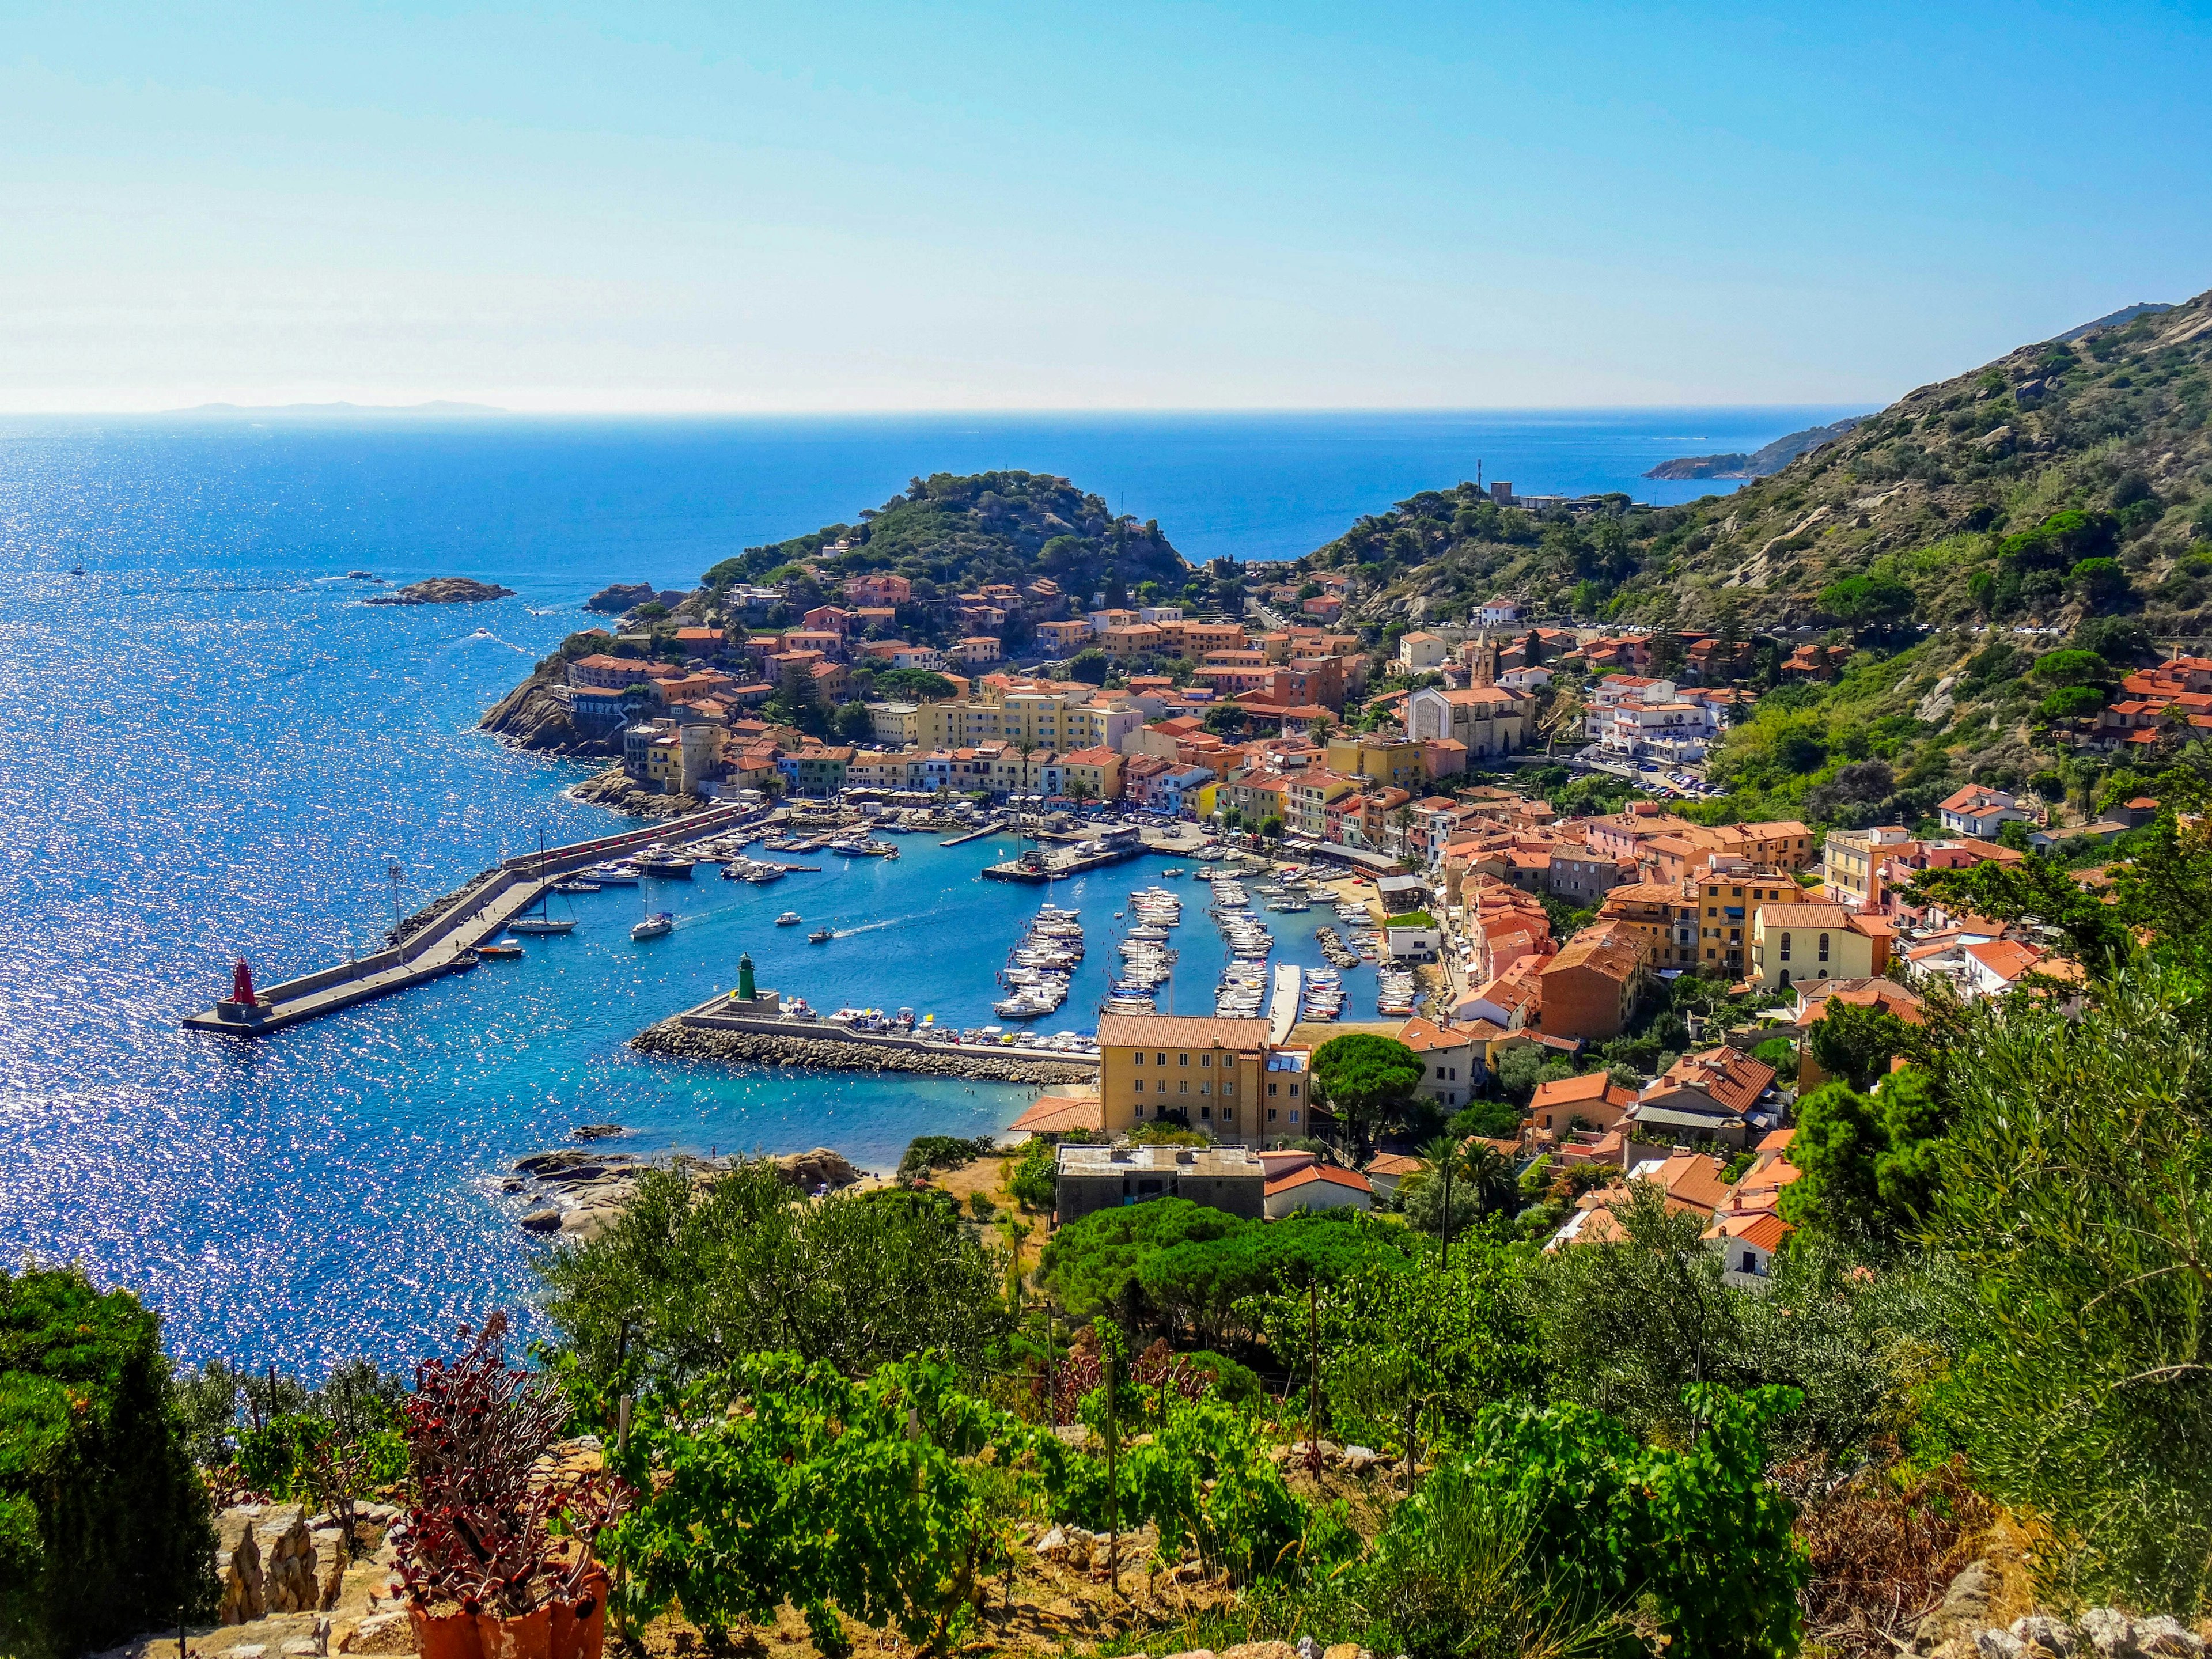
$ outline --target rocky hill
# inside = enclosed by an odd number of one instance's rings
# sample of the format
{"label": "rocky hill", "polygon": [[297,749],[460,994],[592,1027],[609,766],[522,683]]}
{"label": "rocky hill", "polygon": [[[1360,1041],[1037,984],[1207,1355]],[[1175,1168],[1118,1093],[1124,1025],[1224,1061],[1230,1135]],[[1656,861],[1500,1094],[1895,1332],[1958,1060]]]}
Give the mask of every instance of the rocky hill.
{"label": "rocky hill", "polygon": [[1860,417],[1850,417],[1832,423],[1788,434],[1751,453],[1735,453],[1674,459],[1662,462],[1642,475],[1648,478],[1675,480],[1721,479],[1751,479],[1767,476],[1814,448],[1835,441],[1860,423]]}
{"label": "rocky hill", "polygon": [[1361,521],[1311,558],[1315,566],[1359,568],[1354,621],[1443,617],[1492,594],[1517,593],[1554,611],[1563,597],[1583,617],[1700,627],[1793,628],[1865,620],[1838,584],[1855,576],[1911,590],[1903,613],[1928,625],[2030,624],[2065,629],[2089,614],[2136,614],[2153,635],[2191,638],[2211,631],[2212,556],[2194,551],[2212,532],[2212,294],[2164,311],[2143,311],[2066,340],[2028,345],[1966,374],[1921,388],[1741,492],[1670,508],[1637,507],[1618,496],[1600,514],[1537,515],[1492,505],[1469,484],[1423,494]]}
{"label": "rocky hill", "polygon": [[[1304,563],[1356,572],[1344,617],[1382,644],[1405,627],[1465,619],[1473,603],[1518,596],[1540,617],[1730,634],[1753,646],[1758,712],[1717,745],[1708,774],[1732,793],[1696,810],[1712,817],[1800,817],[1816,823],[1916,823],[1966,781],[2018,791],[2072,816],[2093,811],[2117,787],[2141,792],[2142,756],[2123,760],[2079,743],[2124,673],[2176,647],[2203,649],[2212,619],[2212,294],[2167,309],[2138,308],[1907,394],[1882,411],[1738,493],[1670,507],[1640,507],[1616,495],[1581,512],[1500,508],[1468,484],[1422,494],[1356,525]],[[1781,684],[1780,663],[1794,646],[1820,641],[1847,647],[1848,665],[1833,684]]]}
{"label": "rocky hill", "polygon": [[708,583],[769,580],[780,570],[804,563],[815,568],[824,589],[847,576],[884,570],[907,576],[921,599],[967,591],[994,582],[1024,583],[1048,576],[1075,597],[1120,589],[1132,596],[1147,581],[1163,596],[1179,595],[1197,574],[1168,542],[1157,524],[1113,514],[1103,497],[1079,490],[1065,478],[1020,471],[997,471],[964,477],[940,474],[913,480],[906,492],[862,514],[858,524],[830,526],[806,535],[750,549],[707,573]]}

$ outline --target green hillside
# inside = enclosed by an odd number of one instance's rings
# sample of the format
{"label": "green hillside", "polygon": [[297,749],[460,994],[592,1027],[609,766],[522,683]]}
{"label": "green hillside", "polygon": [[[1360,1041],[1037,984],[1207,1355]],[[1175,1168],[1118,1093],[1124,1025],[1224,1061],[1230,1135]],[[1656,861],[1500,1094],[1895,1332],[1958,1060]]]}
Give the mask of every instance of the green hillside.
{"label": "green hillside", "polygon": [[[1728,738],[1711,770],[1738,793],[1708,808],[1716,815],[1774,811],[1841,823],[1915,818],[1965,780],[2065,793],[2091,806],[2109,781],[2103,763],[2072,744],[2127,668],[2212,634],[2212,294],[2167,311],[2125,317],[2073,339],[2025,347],[1973,372],[1913,392],[1845,434],[1735,495],[1655,509],[1613,496],[1598,512],[1535,514],[1493,505],[1468,484],[1421,495],[1359,523],[1305,562],[1358,573],[1347,618],[1378,639],[1423,622],[1464,619],[1472,603],[1515,594],[1554,617],[1729,634],[1758,644],[1752,685],[1765,692],[1752,720]],[[1849,642],[1856,653],[1837,685],[1776,688],[1776,666],[1790,646],[1816,640]]]}
{"label": "green hillside", "polygon": [[[1168,542],[1157,524],[1115,515],[1102,497],[1078,489],[1065,478],[1020,471],[994,471],[964,477],[940,473],[914,480],[906,492],[860,515],[859,523],[829,526],[809,534],[751,549],[706,573],[708,583],[767,580],[801,561],[815,566],[825,589],[846,575],[890,571],[915,581],[918,599],[955,593],[999,582],[1019,585],[1049,576],[1079,602],[1101,592],[1133,597],[1146,582],[1164,599],[1180,597],[1198,575]],[[824,552],[840,543],[848,544],[844,552]]]}

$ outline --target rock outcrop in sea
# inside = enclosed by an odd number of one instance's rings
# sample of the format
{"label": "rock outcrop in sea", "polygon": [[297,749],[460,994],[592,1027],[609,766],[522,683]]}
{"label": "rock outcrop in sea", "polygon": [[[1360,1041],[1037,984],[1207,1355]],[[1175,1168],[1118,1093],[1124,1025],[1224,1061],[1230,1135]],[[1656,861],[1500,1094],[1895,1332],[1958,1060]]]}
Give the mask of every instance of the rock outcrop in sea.
{"label": "rock outcrop in sea", "polygon": [[406,586],[388,594],[373,595],[362,602],[374,605],[416,605],[480,603],[513,596],[516,590],[464,578],[447,577],[431,579]]}
{"label": "rock outcrop in sea", "polygon": [[619,616],[656,598],[656,592],[650,584],[627,585],[617,583],[610,585],[585,602],[584,610],[596,613],[612,616]]}

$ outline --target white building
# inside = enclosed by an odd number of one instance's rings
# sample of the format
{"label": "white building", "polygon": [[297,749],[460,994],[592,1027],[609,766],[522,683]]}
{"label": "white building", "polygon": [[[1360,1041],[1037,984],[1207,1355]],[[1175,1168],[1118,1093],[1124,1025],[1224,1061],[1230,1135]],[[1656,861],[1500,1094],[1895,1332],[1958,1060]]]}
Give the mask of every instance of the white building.
{"label": "white building", "polygon": [[1443,664],[1449,655],[1449,647],[1442,638],[1425,631],[1417,631],[1403,635],[1399,642],[1398,660],[1400,666],[1410,672],[1419,672],[1437,669]]}
{"label": "white building", "polygon": [[1504,625],[1517,621],[1522,614],[1522,607],[1517,601],[1508,599],[1492,599],[1475,609],[1473,614],[1476,625],[1487,627]]}

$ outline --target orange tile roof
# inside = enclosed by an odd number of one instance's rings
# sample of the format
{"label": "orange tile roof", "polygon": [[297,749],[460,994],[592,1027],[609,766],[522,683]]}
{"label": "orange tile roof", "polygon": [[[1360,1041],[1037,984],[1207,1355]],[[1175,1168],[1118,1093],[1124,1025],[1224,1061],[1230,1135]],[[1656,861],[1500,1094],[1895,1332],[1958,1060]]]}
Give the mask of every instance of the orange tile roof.
{"label": "orange tile roof", "polygon": [[1373,1189],[1367,1177],[1354,1171],[1317,1163],[1304,1167],[1292,1173],[1265,1182],[1265,1196],[1272,1197],[1282,1192],[1317,1182],[1340,1186],[1370,1194]]}
{"label": "orange tile roof", "polygon": [[1077,1130],[1103,1131],[1103,1103],[1099,1099],[1043,1095],[1008,1127],[1008,1133],[1049,1133]]}

